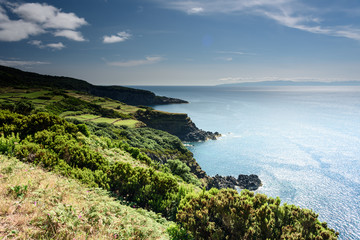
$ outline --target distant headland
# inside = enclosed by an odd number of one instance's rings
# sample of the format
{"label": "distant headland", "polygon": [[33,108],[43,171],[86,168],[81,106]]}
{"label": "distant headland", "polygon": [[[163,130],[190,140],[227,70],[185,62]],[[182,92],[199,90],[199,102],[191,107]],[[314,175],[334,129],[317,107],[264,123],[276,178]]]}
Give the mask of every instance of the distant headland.
{"label": "distant headland", "polygon": [[235,86],[242,87],[259,87],[278,86],[360,86],[360,81],[335,81],[327,82],[313,81],[315,82],[309,81],[291,81],[279,80],[277,81],[269,81],[249,82],[233,83],[216,85],[216,87],[237,87]]}

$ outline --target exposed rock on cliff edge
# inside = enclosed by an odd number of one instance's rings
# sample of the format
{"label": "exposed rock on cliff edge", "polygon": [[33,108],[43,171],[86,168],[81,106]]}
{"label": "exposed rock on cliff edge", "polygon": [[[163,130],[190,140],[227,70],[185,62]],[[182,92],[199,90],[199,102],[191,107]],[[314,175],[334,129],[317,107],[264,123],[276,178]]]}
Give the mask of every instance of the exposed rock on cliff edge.
{"label": "exposed rock on cliff edge", "polygon": [[261,181],[258,176],[253,174],[249,175],[244,175],[240,174],[237,179],[235,177],[231,176],[222,176],[218,175],[209,178],[209,183],[208,181],[207,189],[215,188],[219,189],[226,188],[231,188],[235,189],[235,187],[238,187],[242,189],[247,189],[253,191],[258,189],[262,185]]}
{"label": "exposed rock on cliff edge", "polygon": [[221,135],[217,132],[214,133],[197,128],[195,124],[190,119],[187,114],[177,113],[171,113],[153,110],[147,110],[145,111],[138,111],[135,116],[139,120],[145,123],[149,127],[162,130],[174,135],[178,137],[183,141],[195,142],[198,141],[205,141],[210,139],[214,140]]}

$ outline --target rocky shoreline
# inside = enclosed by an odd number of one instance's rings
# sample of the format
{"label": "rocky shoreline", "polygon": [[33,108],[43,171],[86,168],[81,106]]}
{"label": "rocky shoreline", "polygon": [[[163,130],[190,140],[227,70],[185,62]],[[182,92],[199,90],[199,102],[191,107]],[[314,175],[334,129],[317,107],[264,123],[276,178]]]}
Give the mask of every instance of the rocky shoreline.
{"label": "rocky shoreline", "polygon": [[249,175],[245,175],[241,174],[236,178],[232,176],[221,176],[217,174],[213,177],[210,177],[207,186],[207,190],[214,188],[220,189],[225,188],[229,188],[236,189],[236,187],[240,188],[241,189],[247,189],[253,191],[257,190],[261,185],[262,187],[262,183],[258,176],[253,174]]}

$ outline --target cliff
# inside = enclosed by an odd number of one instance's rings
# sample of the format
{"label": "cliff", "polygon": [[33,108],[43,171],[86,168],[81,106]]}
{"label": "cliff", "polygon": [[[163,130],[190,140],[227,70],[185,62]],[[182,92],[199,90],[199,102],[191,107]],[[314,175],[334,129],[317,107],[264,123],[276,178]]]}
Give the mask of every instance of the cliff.
{"label": "cliff", "polygon": [[198,141],[205,141],[209,139],[214,140],[221,135],[217,132],[213,133],[211,132],[202,130],[196,127],[187,114],[175,113],[169,113],[161,111],[151,110],[147,110],[145,111],[136,111],[135,117],[139,120],[143,122],[149,127],[162,130],[170,133],[178,137],[183,141],[189,141],[193,142]]}

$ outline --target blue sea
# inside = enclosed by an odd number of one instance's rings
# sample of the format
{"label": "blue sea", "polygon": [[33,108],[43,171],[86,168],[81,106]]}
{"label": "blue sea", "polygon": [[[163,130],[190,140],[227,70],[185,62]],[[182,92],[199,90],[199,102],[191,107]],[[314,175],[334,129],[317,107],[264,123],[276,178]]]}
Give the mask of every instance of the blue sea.
{"label": "blue sea", "polygon": [[258,174],[264,185],[257,192],[273,197],[279,196],[283,202],[312,209],[319,214],[319,220],[327,222],[330,227],[340,232],[340,239],[360,239],[360,87],[319,86],[315,87],[300,86],[302,87],[140,87],[152,91],[159,95],[184,99],[190,102],[189,104],[178,104],[155,106],[156,109],[171,112],[187,113],[199,128],[209,131],[218,131],[223,135],[219,140],[190,144],[189,148],[202,168],[211,176],[218,175]]}

